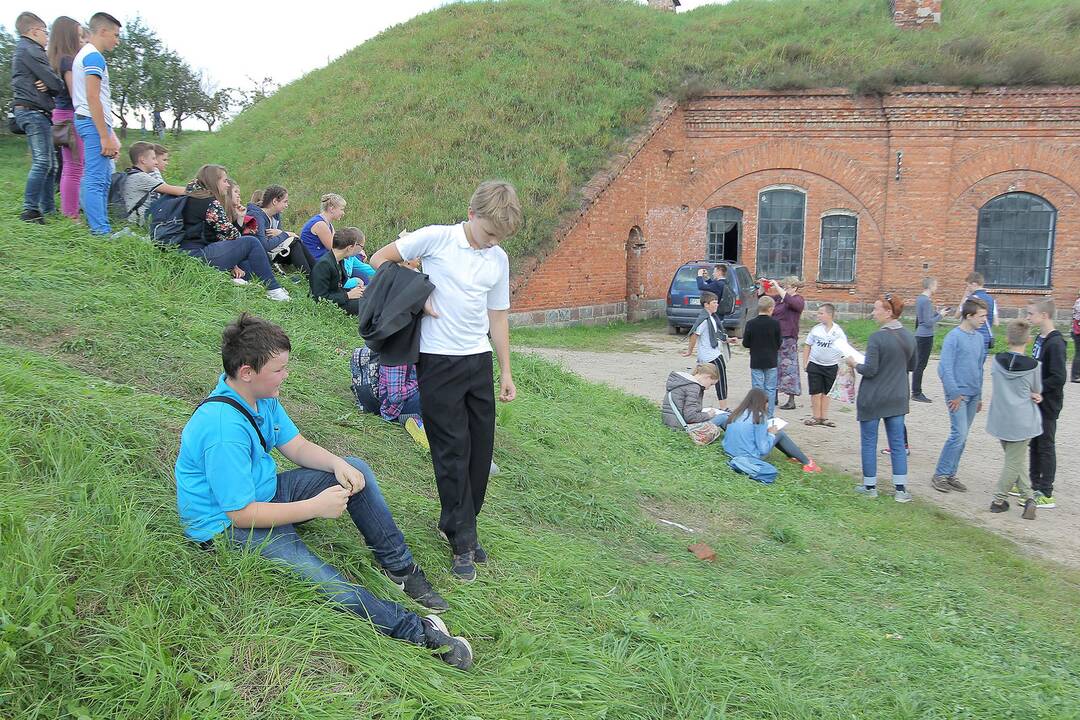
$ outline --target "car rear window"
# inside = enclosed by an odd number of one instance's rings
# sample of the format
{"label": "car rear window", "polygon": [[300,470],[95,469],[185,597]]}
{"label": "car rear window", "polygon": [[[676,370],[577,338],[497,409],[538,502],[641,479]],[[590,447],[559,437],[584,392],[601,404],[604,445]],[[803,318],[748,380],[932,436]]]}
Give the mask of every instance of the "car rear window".
{"label": "car rear window", "polygon": [[744,267],[738,267],[736,273],[739,285],[741,289],[748,289],[752,287],[754,283],[749,271]]}
{"label": "car rear window", "polygon": [[696,266],[684,266],[678,270],[673,280],[671,288],[671,293],[690,294],[696,294],[698,291],[696,280],[698,269]]}

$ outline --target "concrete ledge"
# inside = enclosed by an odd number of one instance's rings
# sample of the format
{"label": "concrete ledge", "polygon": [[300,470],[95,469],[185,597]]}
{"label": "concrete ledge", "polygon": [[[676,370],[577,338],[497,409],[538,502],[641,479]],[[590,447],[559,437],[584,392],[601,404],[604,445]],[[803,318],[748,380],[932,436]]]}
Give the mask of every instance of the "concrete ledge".
{"label": "concrete ledge", "polygon": [[[593,305],[530,311],[510,312],[509,319],[511,327],[543,326],[550,327],[562,327],[578,325],[595,325],[627,321],[627,307],[625,302],[616,302]],[[647,300],[642,304],[640,312],[636,313],[639,319],[648,319],[662,317],[666,308],[666,300]]]}

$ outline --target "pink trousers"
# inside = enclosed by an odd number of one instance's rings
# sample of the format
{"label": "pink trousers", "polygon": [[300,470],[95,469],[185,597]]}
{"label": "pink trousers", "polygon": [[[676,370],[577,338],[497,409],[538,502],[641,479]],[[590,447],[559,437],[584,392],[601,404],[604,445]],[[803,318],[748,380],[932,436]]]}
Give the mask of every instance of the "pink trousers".
{"label": "pink trousers", "polygon": [[[77,149],[73,151],[67,147],[61,148],[61,154],[63,165],[60,180],[61,210],[63,214],[74,219],[79,219],[79,191],[83,170],[83,146],[82,139],[76,133]],[[56,124],[65,120],[73,120],[74,114],[73,110],[54,109],[52,113],[52,122]]]}

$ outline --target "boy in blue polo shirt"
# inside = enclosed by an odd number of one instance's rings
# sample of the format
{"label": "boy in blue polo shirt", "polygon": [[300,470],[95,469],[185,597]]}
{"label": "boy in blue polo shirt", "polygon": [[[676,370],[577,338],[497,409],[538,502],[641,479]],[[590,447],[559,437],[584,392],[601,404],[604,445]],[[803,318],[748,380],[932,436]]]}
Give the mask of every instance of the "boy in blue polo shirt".
{"label": "boy in blue polo shirt", "polygon": [[[286,377],[291,343],[282,328],[245,313],[225,329],[222,340],[223,373],[211,395],[198,407],[183,430],[175,471],[179,514],[187,537],[207,547],[215,537],[232,547],[254,550],[317,584],[321,591],[390,636],[433,649],[442,648],[440,659],[463,670],[472,665],[472,649],[463,637],[451,637],[444,623],[435,614],[422,618],[393,602],[378,599],[317,557],[298,536],[295,525],[316,518],[338,518],[346,509],[387,576],[417,602],[437,613],[450,607],[434,590],[415,562],[381,494],[370,467],[357,457],[341,458],[304,438],[276,398]],[[299,467],[279,474],[269,450],[274,447]]]}

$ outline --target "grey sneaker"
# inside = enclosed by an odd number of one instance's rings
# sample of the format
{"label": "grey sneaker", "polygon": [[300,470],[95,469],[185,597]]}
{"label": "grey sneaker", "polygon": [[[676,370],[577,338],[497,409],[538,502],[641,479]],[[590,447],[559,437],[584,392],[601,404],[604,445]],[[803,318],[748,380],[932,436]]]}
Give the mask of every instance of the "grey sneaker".
{"label": "grey sneaker", "polygon": [[476,579],[475,557],[473,550],[468,552],[453,555],[453,563],[451,571],[454,577],[462,581],[470,583]]}
{"label": "grey sneaker", "polygon": [[1026,500],[1022,514],[1022,518],[1026,520],[1034,520],[1036,517],[1037,502],[1034,498]]}
{"label": "grey sneaker", "polygon": [[939,492],[948,493],[952,491],[953,487],[950,483],[948,477],[941,475],[934,475],[930,482],[933,488]]}
{"label": "grey sneaker", "polygon": [[855,492],[860,494],[865,497],[873,499],[878,497],[878,492],[876,488],[877,487],[867,488],[863,485],[860,485],[855,487]]}
{"label": "grey sneaker", "polygon": [[436,613],[443,612],[449,609],[449,604],[433,588],[420,568],[414,564],[408,573],[397,575],[385,569],[383,571],[391,581],[398,585],[407,595],[421,605]]}
{"label": "grey sneaker", "polygon": [[946,479],[947,483],[952,490],[959,492],[967,492],[967,487],[955,476],[951,476]]}
{"label": "grey sneaker", "polygon": [[895,494],[894,498],[896,502],[901,503],[907,503],[912,501],[912,496],[910,492],[906,490],[902,491],[897,490]]}
{"label": "grey sneaker", "polygon": [[430,615],[422,619],[425,636],[425,644],[429,649],[436,650],[447,648],[446,650],[438,653],[439,658],[453,667],[462,670],[468,670],[473,665],[473,653],[470,643],[462,636],[451,636],[446,624],[436,615]]}

